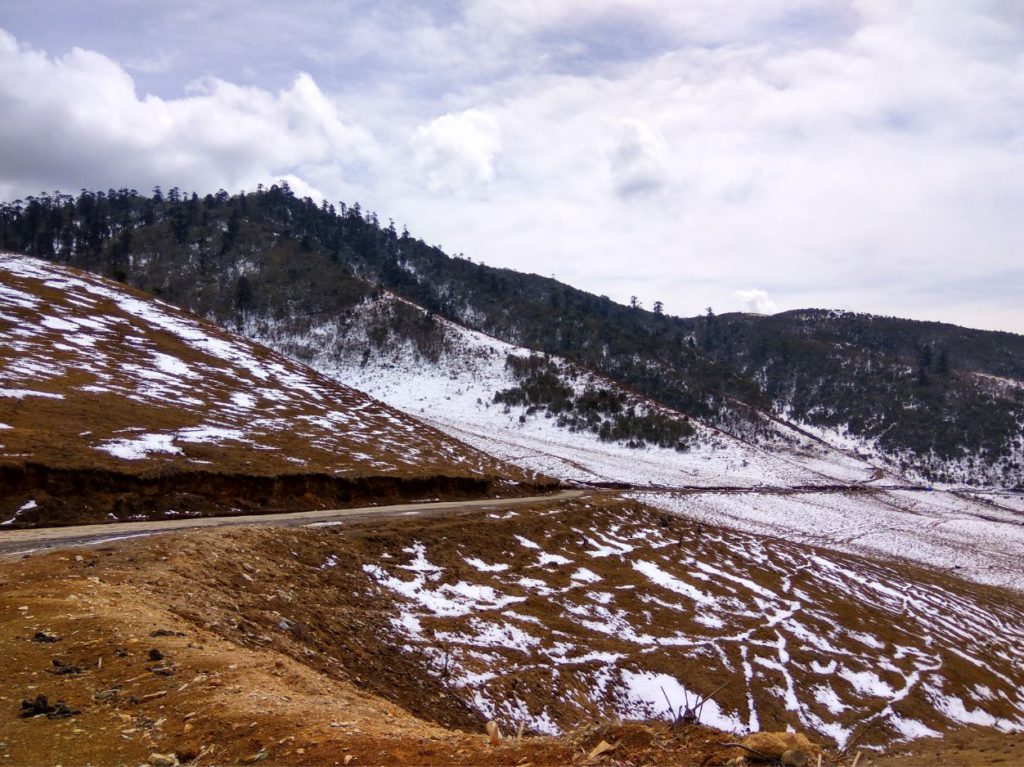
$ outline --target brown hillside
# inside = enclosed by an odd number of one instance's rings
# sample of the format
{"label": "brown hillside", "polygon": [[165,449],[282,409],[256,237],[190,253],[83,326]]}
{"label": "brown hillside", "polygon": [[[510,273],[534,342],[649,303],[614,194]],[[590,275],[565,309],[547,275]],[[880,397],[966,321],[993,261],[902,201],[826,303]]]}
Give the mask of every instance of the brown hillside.
{"label": "brown hillside", "polygon": [[517,483],[536,484],[537,478],[499,462],[395,410],[255,344],[129,288],[77,270],[9,254],[0,256],[0,522],[15,526],[187,514],[315,507],[386,498],[459,497],[516,491]]}

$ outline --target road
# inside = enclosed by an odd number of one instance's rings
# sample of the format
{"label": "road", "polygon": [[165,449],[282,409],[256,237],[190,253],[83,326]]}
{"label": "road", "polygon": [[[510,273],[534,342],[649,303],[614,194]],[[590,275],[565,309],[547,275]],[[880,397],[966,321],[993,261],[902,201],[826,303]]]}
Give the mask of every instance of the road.
{"label": "road", "polygon": [[585,494],[583,490],[564,490],[557,493],[521,498],[493,498],[470,501],[452,501],[425,503],[407,503],[398,505],[222,517],[210,517],[169,520],[159,520],[4,531],[0,532],[0,556],[13,556],[39,551],[83,545],[91,545],[182,530],[247,525],[297,526],[310,525],[341,524],[349,520],[394,516],[426,516],[455,513],[472,510],[499,510],[519,506],[576,499]]}

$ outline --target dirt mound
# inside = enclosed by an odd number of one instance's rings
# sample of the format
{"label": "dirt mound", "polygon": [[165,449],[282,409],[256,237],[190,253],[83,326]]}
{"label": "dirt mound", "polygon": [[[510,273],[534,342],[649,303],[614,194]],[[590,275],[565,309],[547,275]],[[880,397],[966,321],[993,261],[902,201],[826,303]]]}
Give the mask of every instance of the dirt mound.
{"label": "dirt mound", "polygon": [[583,727],[566,735],[565,739],[573,751],[576,762],[587,764],[626,765],[688,764],[699,765],[722,765],[742,752],[729,744],[733,739],[729,734],[699,725],[673,726],[663,721],[640,722],[602,722]]}

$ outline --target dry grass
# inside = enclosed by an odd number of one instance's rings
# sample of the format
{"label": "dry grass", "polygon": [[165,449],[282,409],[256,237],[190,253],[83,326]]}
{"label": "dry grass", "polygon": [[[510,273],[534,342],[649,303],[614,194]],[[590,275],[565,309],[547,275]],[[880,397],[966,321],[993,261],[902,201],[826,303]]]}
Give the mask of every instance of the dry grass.
{"label": "dry grass", "polygon": [[[131,289],[76,270],[16,257],[0,258],[0,396],[0,463],[9,491],[0,502],[0,513],[7,517],[36,497],[32,490],[44,489],[49,496],[74,495],[90,472],[153,478],[181,477],[178,484],[189,486],[189,475],[205,474],[233,477],[327,476],[351,479],[377,477],[408,479],[458,478],[486,483],[491,491],[538,479],[461,443],[389,407],[272,352]],[[85,516],[148,514],[144,503],[122,511],[109,501]],[[39,468],[67,474],[66,480],[33,485],[26,475],[40,476]],[[18,517],[17,524],[46,518],[44,509]],[[177,512],[196,510],[181,498]]]}

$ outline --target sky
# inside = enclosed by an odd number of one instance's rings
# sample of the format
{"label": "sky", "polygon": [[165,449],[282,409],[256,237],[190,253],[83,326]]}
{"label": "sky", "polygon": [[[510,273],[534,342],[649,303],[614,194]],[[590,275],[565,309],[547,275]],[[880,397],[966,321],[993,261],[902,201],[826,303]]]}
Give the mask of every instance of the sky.
{"label": "sky", "polygon": [[647,309],[660,300],[669,314],[835,308],[1024,332],[1024,1],[1012,0],[482,0],[416,2],[345,0],[139,3],[132,0],[0,0],[0,198],[9,201],[45,191],[120,188],[237,192],[285,180],[301,195],[359,204],[429,243],[487,264],[543,274],[624,303],[635,294]]}

